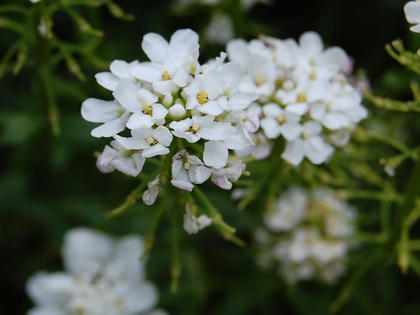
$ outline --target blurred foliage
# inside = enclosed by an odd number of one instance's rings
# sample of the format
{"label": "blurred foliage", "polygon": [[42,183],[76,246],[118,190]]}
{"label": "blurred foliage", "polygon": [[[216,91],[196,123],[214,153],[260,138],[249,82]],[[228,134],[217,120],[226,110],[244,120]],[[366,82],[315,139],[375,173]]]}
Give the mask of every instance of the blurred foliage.
{"label": "blurred foliage", "polygon": [[[420,261],[414,252],[420,249],[418,220],[420,212],[417,196],[419,172],[419,136],[418,113],[403,110],[403,104],[419,112],[418,76],[400,66],[386,54],[384,46],[397,38],[403,38],[405,49],[394,41],[393,57],[406,66],[400,58],[420,58],[412,52],[420,48],[420,37],[409,32],[402,10],[403,0],[370,0],[274,1],[270,6],[258,5],[248,12],[239,9],[239,1],[223,1],[219,7],[195,6],[183,14],[176,10],[172,1],[43,0],[36,4],[23,0],[9,0],[0,3],[0,54],[1,62],[0,153],[2,158],[0,178],[0,216],[1,246],[0,285],[3,293],[0,314],[22,314],[32,305],[25,294],[25,280],[37,270],[61,270],[60,247],[64,232],[73,226],[88,226],[119,235],[131,233],[147,234],[156,216],[156,208],[137,204],[118,217],[107,220],[104,213],[119,204],[137,182],[118,173],[105,175],[96,171],[94,153],[105,145],[89,135],[91,126],[80,118],[80,103],[89,96],[102,97],[105,92],[96,85],[93,75],[105,68],[112,59],[145,59],[140,53],[140,37],[151,30],[167,36],[177,29],[187,26],[202,32],[214,9],[233,14],[236,36],[251,38],[263,33],[279,37],[297,37],[306,30],[317,30],[327,43],[341,46],[355,59],[356,67],[365,70],[374,88],[372,94],[368,94],[370,117],[356,133],[350,145],[336,153],[330,164],[320,167],[304,164],[300,173],[280,166],[266,179],[266,163],[249,166],[254,178],[264,179],[270,188],[267,201],[298,178],[302,185],[326,184],[351,201],[360,210],[360,248],[351,255],[349,276],[335,287],[325,287],[311,282],[288,288],[274,270],[261,270],[255,263],[255,250],[252,245],[252,233],[261,219],[266,200],[250,200],[241,214],[227,193],[219,193],[210,185],[204,187],[206,194],[227,221],[238,229],[239,235],[248,245],[245,249],[226,242],[209,229],[191,237],[179,231],[182,272],[178,292],[170,293],[171,243],[173,236],[168,219],[162,220],[156,230],[155,245],[149,256],[149,278],[157,284],[161,293],[160,305],[172,314],[326,314],[329,310],[344,314],[420,314],[419,287]],[[204,59],[215,56],[221,47],[213,46],[203,38],[201,52]],[[389,166],[396,171],[395,177],[387,177],[383,166]],[[175,204],[173,213],[180,218],[185,209]],[[38,28],[42,21],[46,28],[45,37],[39,35]],[[407,101],[394,103],[391,99]]]}

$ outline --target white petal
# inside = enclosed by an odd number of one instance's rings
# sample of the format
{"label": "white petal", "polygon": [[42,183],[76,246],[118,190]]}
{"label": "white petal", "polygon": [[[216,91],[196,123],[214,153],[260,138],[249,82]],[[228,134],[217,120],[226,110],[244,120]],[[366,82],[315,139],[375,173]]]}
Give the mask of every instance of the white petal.
{"label": "white petal", "polygon": [[154,81],[153,84],[153,88],[158,92],[164,95],[169,94],[170,94],[178,89],[178,87],[170,80],[166,80],[168,81]]}
{"label": "white petal", "polygon": [[248,59],[248,53],[247,44],[244,40],[240,39],[236,39],[229,42],[227,46],[227,52],[231,61],[237,62],[244,66],[247,65]]}
{"label": "white petal", "polygon": [[331,47],[324,51],[322,55],[322,61],[326,64],[332,64],[337,66],[340,71],[344,71],[349,68],[350,60],[349,58],[343,49],[339,47]]}
{"label": "white petal", "polygon": [[82,117],[87,121],[99,123],[100,122],[106,122],[115,119],[121,115],[117,112],[122,108],[116,102],[112,101],[106,101],[94,98],[89,98],[82,103],[81,112]]}
{"label": "white petal", "polygon": [[113,74],[109,72],[103,72],[95,74],[95,77],[98,83],[98,84],[107,89],[113,91],[115,90],[118,84],[119,80],[119,78]]}
{"label": "white petal", "polygon": [[116,169],[125,174],[131,176],[135,177],[136,176],[141,172],[145,162],[145,158],[142,156],[141,152],[137,152],[139,153],[135,153],[130,156],[125,158],[126,159],[115,159],[112,163],[112,164],[115,168]]}
{"label": "white petal", "polygon": [[222,140],[226,139],[229,135],[233,133],[234,129],[230,124],[231,123],[226,123],[214,122],[216,123],[212,123],[209,127],[203,127],[198,130],[197,135],[204,139],[209,140]]}
{"label": "white petal", "polygon": [[150,115],[144,114],[140,112],[135,112],[135,113],[131,115],[127,122],[126,126],[130,129],[149,128],[153,126],[154,125],[154,121],[152,117]]}
{"label": "white petal", "polygon": [[211,179],[213,183],[214,183],[219,187],[226,190],[231,190],[232,186],[232,184],[227,177],[228,176],[222,175],[213,175]]}
{"label": "white petal", "polygon": [[328,128],[332,130],[337,130],[351,125],[351,123],[347,117],[343,114],[339,113],[327,113],[324,118],[323,120],[323,124]]}
{"label": "white petal", "polygon": [[194,185],[190,182],[179,180],[171,180],[171,183],[173,186],[178,188],[184,190],[191,192],[192,191],[194,186],[192,186]]}
{"label": "white petal", "polygon": [[143,101],[149,104],[152,104],[157,102],[158,100],[158,96],[157,96],[149,91],[149,90],[142,88],[138,90],[137,93],[139,100],[143,102]]}
{"label": "white petal", "polygon": [[287,105],[286,110],[287,112],[301,116],[307,112],[309,107],[307,103],[297,103],[293,104]]}
{"label": "white petal", "polygon": [[161,80],[162,76],[162,70],[158,67],[157,66],[150,63],[140,63],[132,66],[130,70],[133,76],[141,80],[152,83],[158,80]]}
{"label": "white petal", "polygon": [[124,308],[127,313],[133,314],[137,314],[142,313],[149,310],[155,306],[157,302],[158,298],[158,294],[156,288],[150,283],[145,282],[143,283],[139,283],[134,286],[127,287],[125,294],[123,294],[123,300]]}
{"label": "white petal", "polygon": [[208,101],[208,102],[204,104],[199,107],[199,111],[205,114],[211,115],[214,116],[220,115],[223,111],[223,109],[217,101]]}
{"label": "white petal", "polygon": [[326,111],[326,105],[323,103],[315,103],[311,105],[310,114],[311,112],[311,117],[316,120],[321,121],[323,118]]}
{"label": "white petal", "polygon": [[281,133],[281,129],[278,123],[275,119],[267,117],[261,120],[261,126],[266,136],[270,139],[274,139],[278,137]]}
{"label": "white petal", "polygon": [[168,146],[171,144],[173,137],[171,133],[167,128],[163,126],[160,126],[154,130],[153,133],[153,137],[157,140],[162,144],[166,146]]}
{"label": "white petal", "polygon": [[217,141],[207,141],[204,146],[203,159],[205,164],[212,167],[216,168],[220,168],[224,167],[227,163],[228,159],[228,150],[226,146],[223,142]]}
{"label": "white petal", "polygon": [[281,131],[283,136],[289,141],[295,140],[301,133],[302,131],[302,127],[300,124],[296,123],[285,123],[285,124],[281,126]]}
{"label": "white petal", "polygon": [[321,38],[318,33],[312,32],[307,32],[303,34],[302,34],[299,39],[299,43],[302,49],[310,53],[310,55],[314,56],[318,55],[322,52],[323,48],[323,43]]}
{"label": "white petal", "polygon": [[157,120],[164,119],[168,113],[168,111],[163,105],[156,103],[152,105],[152,113],[153,119]]}
{"label": "white petal", "polygon": [[132,112],[138,111],[140,106],[140,102],[137,96],[138,86],[133,82],[129,80],[125,79],[119,82],[116,89],[113,93],[113,95],[115,98],[123,107]]}
{"label": "white petal", "polygon": [[142,152],[143,157],[147,158],[159,155],[165,155],[169,153],[169,149],[161,144],[160,143],[143,150],[143,154]]}
{"label": "white petal", "polygon": [[197,33],[196,33],[190,29],[182,29],[177,31],[171,36],[170,43],[170,49],[171,53],[177,53],[182,52],[192,56],[194,59],[198,59],[199,51],[199,39]]}
{"label": "white petal", "polygon": [[126,123],[126,118],[122,116],[120,117],[115,119],[107,122],[91,131],[91,135],[94,137],[111,137],[117,134],[125,129]]}
{"label": "white petal", "polygon": [[144,149],[149,147],[148,143],[143,139],[136,138],[130,137],[132,138],[123,137],[116,135],[114,138],[121,146],[127,150],[137,150]]}
{"label": "white petal", "polygon": [[211,170],[209,168],[199,165],[201,166],[192,167],[191,166],[188,172],[191,181],[196,184],[201,184],[208,180],[211,174]]}
{"label": "white petal", "polygon": [[319,134],[322,130],[322,126],[317,122],[313,121],[307,121],[303,126],[303,132],[304,132],[308,135],[315,135]]}
{"label": "white petal", "polygon": [[168,42],[160,35],[155,33],[149,33],[144,36],[141,45],[143,50],[151,61],[159,63],[164,63],[168,56],[168,52],[169,46]]}
{"label": "white petal", "polygon": [[291,164],[296,166],[296,165],[300,164],[303,159],[305,154],[304,147],[304,143],[302,139],[297,139],[293,141],[287,142],[285,150],[282,155],[283,158]]}
{"label": "white petal", "polygon": [[258,94],[246,93],[235,93],[229,97],[229,99],[228,103],[231,110],[242,110],[246,108],[254,101],[258,98]]}
{"label": "white petal", "polygon": [[185,87],[187,85],[189,77],[189,73],[187,71],[181,70],[176,72],[172,79],[172,83],[173,81],[177,86],[181,87]]}
{"label": "white petal", "polygon": [[127,79],[132,77],[129,71],[129,65],[127,62],[120,60],[114,60],[110,65],[110,69],[113,74],[118,77]]}
{"label": "white petal", "polygon": [[305,140],[305,154],[311,162],[315,164],[319,164],[325,162],[333,152],[334,151],[333,147],[323,141],[321,137],[317,136],[309,138],[306,142]]}
{"label": "white petal", "polygon": [[404,9],[405,14],[406,18],[409,23],[420,23],[420,3],[416,1],[410,1],[405,4]]}

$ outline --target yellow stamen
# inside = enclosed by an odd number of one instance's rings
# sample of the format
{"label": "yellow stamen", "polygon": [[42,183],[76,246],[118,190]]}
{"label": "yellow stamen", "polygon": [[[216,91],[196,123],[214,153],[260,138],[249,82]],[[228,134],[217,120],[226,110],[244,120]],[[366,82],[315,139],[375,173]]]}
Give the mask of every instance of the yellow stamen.
{"label": "yellow stamen", "polygon": [[312,70],[309,75],[309,77],[311,80],[315,80],[317,78],[317,74],[315,70]]}
{"label": "yellow stamen", "polygon": [[189,127],[188,131],[193,132],[191,133],[196,133],[198,131],[199,127],[197,124],[193,124]]}
{"label": "yellow stamen", "polygon": [[152,146],[158,144],[158,142],[155,138],[151,137],[149,137],[146,139],[149,144],[150,145]]}
{"label": "yellow stamen", "polygon": [[208,102],[209,98],[208,93],[205,91],[200,91],[197,95],[197,101],[198,101],[200,105],[202,105]]}
{"label": "yellow stamen", "polygon": [[285,122],[285,117],[282,115],[280,115],[276,117],[277,121],[281,124]]}
{"label": "yellow stamen", "polygon": [[170,74],[169,75],[168,71],[165,70],[162,74],[162,80],[165,81],[170,80],[172,78]]}
{"label": "yellow stamen", "polygon": [[255,84],[258,86],[260,86],[266,83],[267,80],[264,74],[260,73],[258,73],[254,78]]}
{"label": "yellow stamen", "polygon": [[150,115],[152,114],[152,108],[150,104],[145,101],[144,100],[141,104],[142,108],[142,112],[145,114]]}
{"label": "yellow stamen", "polygon": [[303,103],[307,101],[307,98],[306,93],[302,92],[300,92],[297,96],[296,102],[299,103]]}

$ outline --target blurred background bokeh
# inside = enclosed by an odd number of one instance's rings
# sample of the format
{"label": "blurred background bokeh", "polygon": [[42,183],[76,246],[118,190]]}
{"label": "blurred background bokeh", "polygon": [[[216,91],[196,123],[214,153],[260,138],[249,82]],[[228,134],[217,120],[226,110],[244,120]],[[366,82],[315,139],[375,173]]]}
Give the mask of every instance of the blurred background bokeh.
{"label": "blurred background bokeh", "polygon": [[[28,277],[38,270],[54,271],[62,269],[60,250],[63,234],[72,227],[89,226],[115,235],[144,234],[153,214],[153,207],[136,205],[120,218],[104,219],[104,213],[119,204],[137,182],[119,173],[103,174],[96,169],[94,153],[101,150],[106,143],[90,136],[91,125],[80,117],[80,105],[88,97],[108,98],[107,92],[96,84],[94,74],[104,69],[80,56],[78,61],[85,78],[83,82],[69,72],[63,62],[54,67],[52,83],[60,116],[61,136],[53,136],[47,117],[48,107],[37,71],[29,64],[17,76],[9,72],[0,79],[0,289],[1,293],[0,314],[23,314],[32,306],[25,292],[25,283]],[[326,43],[343,47],[355,60],[355,68],[365,71],[376,94],[403,99],[410,98],[409,81],[417,78],[389,58],[383,45],[401,37],[411,50],[418,48],[420,36],[410,33],[403,12],[404,0],[363,0],[273,1],[269,4],[256,4],[248,10],[239,10],[239,1],[225,1],[221,6],[195,5],[179,10],[176,2],[167,0],[141,1],[115,1],[126,13],[134,15],[132,22],[113,17],[105,7],[93,8],[75,7],[76,11],[104,34],[95,52],[103,61],[145,59],[140,46],[142,36],[148,32],[157,32],[167,38],[178,28],[191,28],[202,35],[216,9],[233,16],[235,36],[250,39],[262,33],[282,38],[295,37],[308,30],[318,31]],[[252,248],[242,249],[224,241],[209,228],[196,236],[182,235],[182,252],[183,272],[178,293],[170,294],[170,253],[168,223],[164,222],[159,227],[155,248],[151,252],[148,265],[149,277],[159,288],[161,294],[160,305],[172,314],[326,314],[327,307],[336,297],[338,288],[309,283],[290,288],[270,271],[262,271],[255,263],[255,257]],[[404,274],[390,264],[381,268],[373,268],[358,284],[352,297],[339,313],[345,314],[420,314],[419,279],[411,273]],[[253,229],[259,213],[251,210],[239,215],[228,193],[218,193],[208,184],[210,197],[226,217],[226,221],[237,227],[244,238],[249,239],[248,231]],[[63,12],[58,12],[53,19],[53,32],[68,42],[77,43],[86,39],[86,35],[77,31],[76,24]],[[412,127],[406,137],[408,144],[417,144],[420,131],[417,117],[399,120],[400,113],[377,113],[380,118],[389,123],[391,133],[404,132],[402,122]],[[4,55],[16,38],[16,33],[2,27],[0,22],[0,56]],[[215,57],[224,46],[210,43],[203,35],[201,42],[201,59]],[[0,2],[23,5],[29,10],[33,4],[28,0],[10,0]],[[374,211],[367,202],[364,209]]]}

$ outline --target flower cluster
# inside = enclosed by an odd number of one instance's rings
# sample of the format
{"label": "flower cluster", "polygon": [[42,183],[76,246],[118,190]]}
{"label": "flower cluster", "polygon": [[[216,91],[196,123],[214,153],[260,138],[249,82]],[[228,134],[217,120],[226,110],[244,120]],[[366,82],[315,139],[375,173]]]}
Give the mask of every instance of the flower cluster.
{"label": "flower cluster", "polygon": [[261,107],[261,127],[267,139],[275,139],[281,137],[286,140],[286,147],[282,157],[293,165],[298,165],[306,157],[314,164],[324,163],[334,151],[334,146],[343,146],[348,142],[350,133],[354,126],[367,116],[367,111],[361,104],[362,96],[350,83],[349,75],[352,69],[352,61],[340,47],[332,47],[325,49],[319,34],[312,32],[302,34],[298,42],[291,39],[282,40],[263,36],[260,40],[245,41],[240,39],[229,42],[227,46],[227,50],[230,60],[241,64],[245,69],[246,75],[239,85],[239,91],[259,94],[258,103]]}
{"label": "flower cluster", "polygon": [[[118,60],[111,63],[109,72],[100,73],[95,76],[99,84],[112,92],[114,99],[107,101],[91,98],[83,102],[81,112],[85,120],[102,124],[90,133],[96,137],[112,137],[113,139],[98,158],[97,165],[102,172],[117,170],[132,176],[137,176],[142,170],[146,159],[158,156],[168,156],[172,161],[171,184],[181,189],[192,191],[194,184],[201,184],[210,178],[215,184],[224,189],[231,189],[232,181],[236,181],[245,169],[245,164],[229,156],[230,150],[243,150],[253,145],[251,134],[259,128],[258,120],[251,105],[258,97],[257,92],[244,92],[239,90],[239,85],[245,74],[240,64],[232,62],[225,62],[226,54],[222,53],[219,57],[204,64],[199,63],[199,48],[198,35],[190,29],[184,29],[174,33],[169,42],[159,35],[154,33],[145,34],[142,43],[142,48],[151,61],[147,62],[134,61],[129,63]],[[147,196],[142,198],[151,205],[159,192],[159,175],[154,181],[150,182]]]}
{"label": "flower cluster", "polygon": [[166,315],[165,311],[154,309],[158,298],[158,294],[155,287],[144,279],[143,265],[138,259],[143,249],[143,242],[138,236],[130,236],[115,240],[103,234],[85,228],[78,228],[67,232],[63,248],[63,255],[66,271],[51,273],[40,272],[31,277],[27,284],[27,292],[37,306],[29,311],[29,315],[63,315],[78,314],[101,315]]}
{"label": "flower cluster", "polygon": [[420,1],[410,1],[405,4],[404,8],[404,12],[407,20],[410,24],[416,24],[409,29],[412,31],[418,33],[420,33]]}
{"label": "flower cluster", "polygon": [[265,245],[264,250],[260,258],[262,263],[266,264],[276,262],[280,262],[280,272],[289,283],[316,278],[328,283],[333,283],[345,270],[345,259],[348,251],[354,244],[353,238],[355,231],[355,211],[346,203],[338,199],[330,192],[322,188],[317,189],[309,193],[300,188],[294,187],[283,194],[277,201],[274,208],[265,214],[264,219],[267,230],[259,230],[257,234],[257,240]]}

